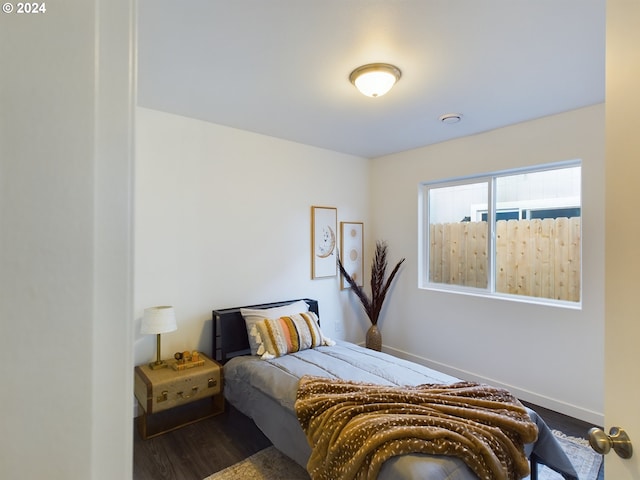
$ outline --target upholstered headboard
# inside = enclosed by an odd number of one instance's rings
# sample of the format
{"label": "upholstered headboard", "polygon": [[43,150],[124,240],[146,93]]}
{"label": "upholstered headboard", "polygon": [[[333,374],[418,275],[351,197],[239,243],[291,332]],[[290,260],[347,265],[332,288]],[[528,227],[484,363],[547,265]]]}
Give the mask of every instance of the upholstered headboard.
{"label": "upholstered headboard", "polygon": [[[301,300],[299,299],[292,300],[214,310],[212,312],[212,343],[213,357],[220,362],[224,363],[231,358],[235,356],[250,354],[250,350],[246,326],[244,319],[241,314],[241,308],[263,309],[282,306]],[[318,302],[314,299],[303,299],[309,306],[309,310],[319,315]]]}

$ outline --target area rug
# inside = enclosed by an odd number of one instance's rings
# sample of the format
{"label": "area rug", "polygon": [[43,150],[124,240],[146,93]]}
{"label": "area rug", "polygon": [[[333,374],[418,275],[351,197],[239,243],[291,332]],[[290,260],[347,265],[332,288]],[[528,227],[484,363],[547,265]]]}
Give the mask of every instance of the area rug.
{"label": "area rug", "polygon": [[[238,463],[211,475],[203,480],[310,480],[306,470],[272,446],[257,453]],[[602,461],[602,457],[590,448],[586,440],[566,436],[562,432],[554,431],[554,433],[575,467],[579,480],[597,480],[599,471]],[[562,476],[553,471],[545,466],[538,466],[538,480],[562,480]]]}
{"label": "area rug", "polygon": [[244,460],[214,474],[203,480],[309,480],[309,476],[306,470],[275,448],[271,446],[251,456]]}
{"label": "area rug", "polygon": [[[602,456],[593,450],[586,439],[571,437],[559,431],[553,431],[560,444],[571,461],[578,476],[579,480],[597,480],[602,462]],[[562,480],[563,476],[542,465],[538,467],[538,480]]]}

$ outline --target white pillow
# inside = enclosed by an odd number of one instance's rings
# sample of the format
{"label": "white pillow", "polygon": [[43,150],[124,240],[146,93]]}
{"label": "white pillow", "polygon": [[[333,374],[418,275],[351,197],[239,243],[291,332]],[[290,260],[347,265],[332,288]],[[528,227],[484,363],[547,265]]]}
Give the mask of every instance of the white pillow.
{"label": "white pillow", "polygon": [[241,308],[240,310],[245,322],[252,355],[257,355],[259,345],[256,340],[251,334],[254,325],[258,322],[265,319],[273,319],[305,312],[309,312],[309,307],[303,299],[290,304],[278,307],[274,307],[265,309],[259,309]]}

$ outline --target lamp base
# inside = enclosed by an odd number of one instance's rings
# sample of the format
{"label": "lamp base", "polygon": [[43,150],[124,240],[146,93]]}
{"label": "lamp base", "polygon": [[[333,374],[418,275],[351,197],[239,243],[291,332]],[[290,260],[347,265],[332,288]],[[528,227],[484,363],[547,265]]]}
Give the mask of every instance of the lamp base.
{"label": "lamp base", "polygon": [[168,365],[166,362],[162,361],[158,362],[153,362],[148,365],[152,370],[154,370],[168,367]]}
{"label": "lamp base", "polygon": [[157,352],[156,361],[149,364],[149,368],[153,370],[164,368],[167,368],[168,364],[165,361],[161,359],[161,335],[158,333],[156,337],[157,348]]}

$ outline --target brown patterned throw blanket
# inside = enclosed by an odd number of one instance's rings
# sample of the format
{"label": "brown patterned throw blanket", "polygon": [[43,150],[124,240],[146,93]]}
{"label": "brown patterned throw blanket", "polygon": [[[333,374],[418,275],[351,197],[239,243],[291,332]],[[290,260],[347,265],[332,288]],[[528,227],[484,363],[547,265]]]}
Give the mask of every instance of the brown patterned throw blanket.
{"label": "brown patterned throw blanket", "polygon": [[456,456],[462,460],[482,479],[520,479],[529,474],[529,465],[524,452],[524,445],[537,439],[537,428],[520,402],[507,391],[481,384],[466,382],[445,385],[427,384],[414,387],[394,387],[333,380],[324,378],[305,376],[300,380],[295,407],[298,418],[313,450],[307,468],[313,480],[364,479],[375,479],[384,461],[394,456],[410,453],[442,454]]}

